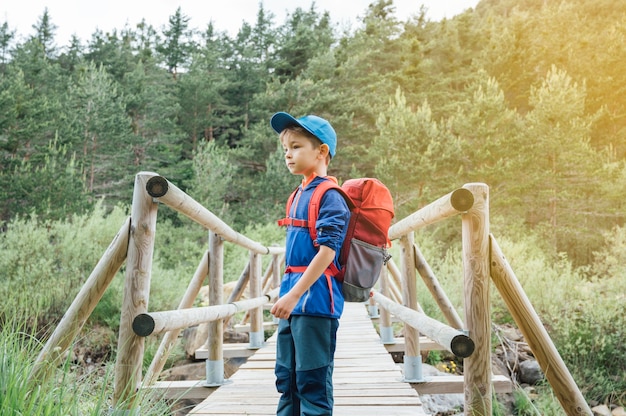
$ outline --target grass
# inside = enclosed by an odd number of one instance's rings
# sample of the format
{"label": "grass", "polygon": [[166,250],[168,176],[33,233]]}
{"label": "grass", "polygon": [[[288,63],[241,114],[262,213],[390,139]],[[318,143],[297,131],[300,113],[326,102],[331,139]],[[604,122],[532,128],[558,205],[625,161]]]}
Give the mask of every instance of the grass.
{"label": "grass", "polygon": [[10,322],[2,327],[0,334],[0,386],[0,414],[15,415],[100,415],[106,408],[106,394],[93,394],[98,391],[97,384],[103,382],[93,378],[93,374],[87,374],[77,377],[72,373],[69,359],[65,361],[60,369],[54,373],[50,380],[40,383],[29,379],[40,345],[36,338],[23,330],[22,326],[15,322]]}
{"label": "grass", "polygon": [[[41,344],[33,335],[25,332],[19,323],[13,321],[4,324],[0,332],[0,414],[5,415],[71,416],[98,416],[108,413],[112,405],[114,364],[110,362],[94,365],[88,369],[74,362],[70,353],[60,367],[53,372],[49,379],[42,381],[29,379]],[[152,394],[139,393],[136,404],[142,415],[157,416],[171,415],[171,404]],[[124,408],[123,403],[119,408]]]}

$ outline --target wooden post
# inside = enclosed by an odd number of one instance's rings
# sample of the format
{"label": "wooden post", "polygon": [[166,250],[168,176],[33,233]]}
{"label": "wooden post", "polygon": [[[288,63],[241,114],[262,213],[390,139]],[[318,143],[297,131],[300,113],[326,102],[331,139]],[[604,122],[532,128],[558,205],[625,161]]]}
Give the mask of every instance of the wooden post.
{"label": "wooden post", "polygon": [[[395,337],[392,325],[390,313],[384,307],[380,312],[380,332],[381,342],[386,345],[391,344],[395,344]],[[387,268],[383,267],[380,274],[380,291],[383,296],[389,297],[389,274]]]}
{"label": "wooden post", "polygon": [[36,360],[30,378],[40,383],[49,377],[53,369],[56,368],[64,354],[68,349],[101,298],[112,280],[126,258],[130,225],[129,218],[120,229],[103,255],[58,325],[46,343]]}
{"label": "wooden post", "polygon": [[280,286],[282,278],[281,267],[282,262],[284,258],[284,254],[281,256],[274,254],[272,257],[272,269],[271,288],[276,288]]}
{"label": "wooden post", "polygon": [[475,352],[471,356],[464,360],[464,371],[465,415],[483,416],[492,414],[491,357],[491,341],[490,292],[489,285],[490,280],[489,261],[489,189],[487,185],[480,183],[471,183],[463,186],[474,195],[474,202],[472,208],[466,213],[462,215],[462,234],[466,325],[470,335],[476,346]]}
{"label": "wooden post", "polygon": [[227,303],[233,302],[239,300],[244,292],[245,288],[248,284],[250,275],[250,266],[249,262],[248,262],[239,277],[236,284],[231,293],[227,301]]}
{"label": "wooden post", "polygon": [[389,260],[387,263],[388,277],[387,283],[390,296],[388,296],[398,303],[403,303],[402,292],[402,278],[400,270],[393,260]]}
{"label": "wooden post", "polygon": [[491,276],[494,283],[535,356],[561,405],[567,415],[592,415],[592,412],[557,350],[509,264],[493,236],[490,236],[491,248]]}
{"label": "wooden post", "polygon": [[[264,343],[263,316],[263,306],[261,306],[250,310],[250,321],[249,344],[249,348],[254,349],[258,349],[262,347]],[[261,277],[262,268],[260,255],[251,251],[250,254],[250,295],[252,299],[261,295]]]}
{"label": "wooden post", "polygon": [[263,279],[263,293],[267,292],[274,288],[279,287],[282,279],[282,269],[280,265],[284,263],[284,252],[282,255],[274,254],[271,256],[271,260],[265,273]]}
{"label": "wooden post", "polygon": [[[282,278],[282,264],[284,264],[285,255],[284,254],[279,257],[278,255],[274,254],[272,257],[272,271],[271,286],[269,287],[275,288],[279,288],[281,284]],[[280,320],[278,317],[272,315],[272,320],[275,325],[279,325],[278,324]]]}
{"label": "wooden post", "polygon": [[[145,376],[145,384],[150,385],[156,382],[160,374],[174,344],[176,342],[181,331],[179,328],[174,330],[169,331],[165,334]],[[178,309],[184,309],[191,308],[197,296],[208,273],[209,256],[208,249],[204,254],[184,295],[179,304]]]}
{"label": "wooden post", "polygon": [[[224,384],[223,336],[223,320],[218,320],[209,322],[209,327],[208,346],[209,356],[206,362],[206,386],[218,386]],[[223,304],[223,291],[224,249],[223,241],[220,236],[213,232],[209,232],[209,251],[210,255],[209,272],[209,304],[214,306]]]}
{"label": "wooden post", "polygon": [[[261,280],[262,284],[260,293],[267,293],[272,289],[271,278],[274,272],[273,271],[274,263],[272,260],[269,264],[263,275]],[[248,322],[250,311],[249,311],[243,316],[242,323]],[[271,255],[274,256],[276,255]]]}
{"label": "wooden post", "polygon": [[378,306],[371,296],[368,300],[368,313],[370,318],[372,319],[376,319],[380,317]]}
{"label": "wooden post", "polygon": [[464,327],[463,323],[456,310],[450,301],[423,255],[417,246],[418,245],[414,245],[415,255],[416,267],[426,286],[429,290],[440,308],[449,324],[455,328],[460,329]]}
{"label": "wooden post", "polygon": [[130,236],[128,246],[126,275],[120,323],[115,370],[113,404],[116,412],[120,407],[132,410],[135,405],[134,401],[141,382],[144,347],[144,338],[138,336],[133,332],[132,323],[135,316],[147,312],[150,289],[151,272],[155,235],[157,211],[157,205],[146,192],[146,183],[151,174],[146,172],[136,174],[131,212]]}
{"label": "wooden post", "polygon": [[[401,256],[401,262],[403,293],[403,300],[404,306],[417,311],[417,296],[415,263],[413,246],[414,242],[413,231],[400,238]],[[405,348],[404,363],[404,373],[405,381],[410,382],[419,382],[423,381],[422,370],[422,361],[420,351],[419,338],[419,334],[417,330],[410,326],[404,325]]]}

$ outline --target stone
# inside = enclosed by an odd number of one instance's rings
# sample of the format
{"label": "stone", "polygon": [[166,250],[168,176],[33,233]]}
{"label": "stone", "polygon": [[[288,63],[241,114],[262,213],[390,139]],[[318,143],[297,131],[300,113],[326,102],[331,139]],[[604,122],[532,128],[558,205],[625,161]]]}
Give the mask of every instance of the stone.
{"label": "stone", "polygon": [[626,416],[626,409],[625,411],[624,407],[618,407],[614,409],[611,411],[612,416]]}
{"label": "stone", "polygon": [[422,403],[422,407],[425,413],[435,415],[439,414],[448,415],[463,409],[464,403],[464,394],[420,394],[420,399]]}
{"label": "stone", "polygon": [[542,371],[537,361],[533,360],[522,361],[519,365],[519,379],[521,383],[525,383],[531,385],[535,385],[542,380],[543,380],[544,376]]}
{"label": "stone", "polygon": [[594,415],[595,416],[612,416],[610,409],[606,405],[602,405],[596,406],[591,409]]}
{"label": "stone", "polygon": [[503,327],[502,330],[502,335],[506,338],[513,341],[521,341],[523,338],[523,336],[519,330],[515,328],[511,327]]}

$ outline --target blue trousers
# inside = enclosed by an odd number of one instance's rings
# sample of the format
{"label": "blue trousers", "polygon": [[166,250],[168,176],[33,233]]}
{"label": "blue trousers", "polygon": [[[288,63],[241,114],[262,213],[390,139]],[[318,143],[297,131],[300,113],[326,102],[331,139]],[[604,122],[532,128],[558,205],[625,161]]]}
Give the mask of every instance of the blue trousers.
{"label": "blue trousers", "polygon": [[287,320],[280,319],[277,332],[277,348],[275,372],[277,390],[281,395],[277,410],[277,416],[330,416],[333,412],[333,389],[332,378],[336,340],[336,334],[339,324],[338,319],[321,317],[294,315]]}

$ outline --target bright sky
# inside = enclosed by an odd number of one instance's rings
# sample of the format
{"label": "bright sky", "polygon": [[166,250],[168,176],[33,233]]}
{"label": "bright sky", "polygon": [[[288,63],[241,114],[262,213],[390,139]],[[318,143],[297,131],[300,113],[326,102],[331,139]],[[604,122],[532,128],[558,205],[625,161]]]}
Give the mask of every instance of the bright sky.
{"label": "bright sky", "polygon": [[[63,46],[67,45],[72,34],[76,34],[84,42],[88,41],[95,30],[99,29],[106,33],[116,29],[120,30],[127,24],[132,28],[143,19],[160,31],[168,23],[168,19],[180,6],[184,15],[191,17],[188,27],[203,30],[211,20],[216,29],[234,35],[244,21],[254,24],[260,1],[263,1],[264,9],[271,11],[275,16],[274,24],[283,24],[286,12],[292,12],[297,6],[308,10],[313,0],[111,0],[5,0],[0,7],[0,25],[7,21],[10,30],[16,30],[19,41],[35,32],[32,27],[42,15],[47,6],[53,24],[57,26],[56,37],[57,45]],[[469,8],[475,7],[479,0],[394,0],[397,18],[403,21],[418,13],[422,3],[427,9],[427,17],[432,20],[439,20],[444,17],[450,18]],[[344,26],[349,25],[353,27],[374,0],[315,0],[316,8],[319,12],[328,11],[333,22]]]}

